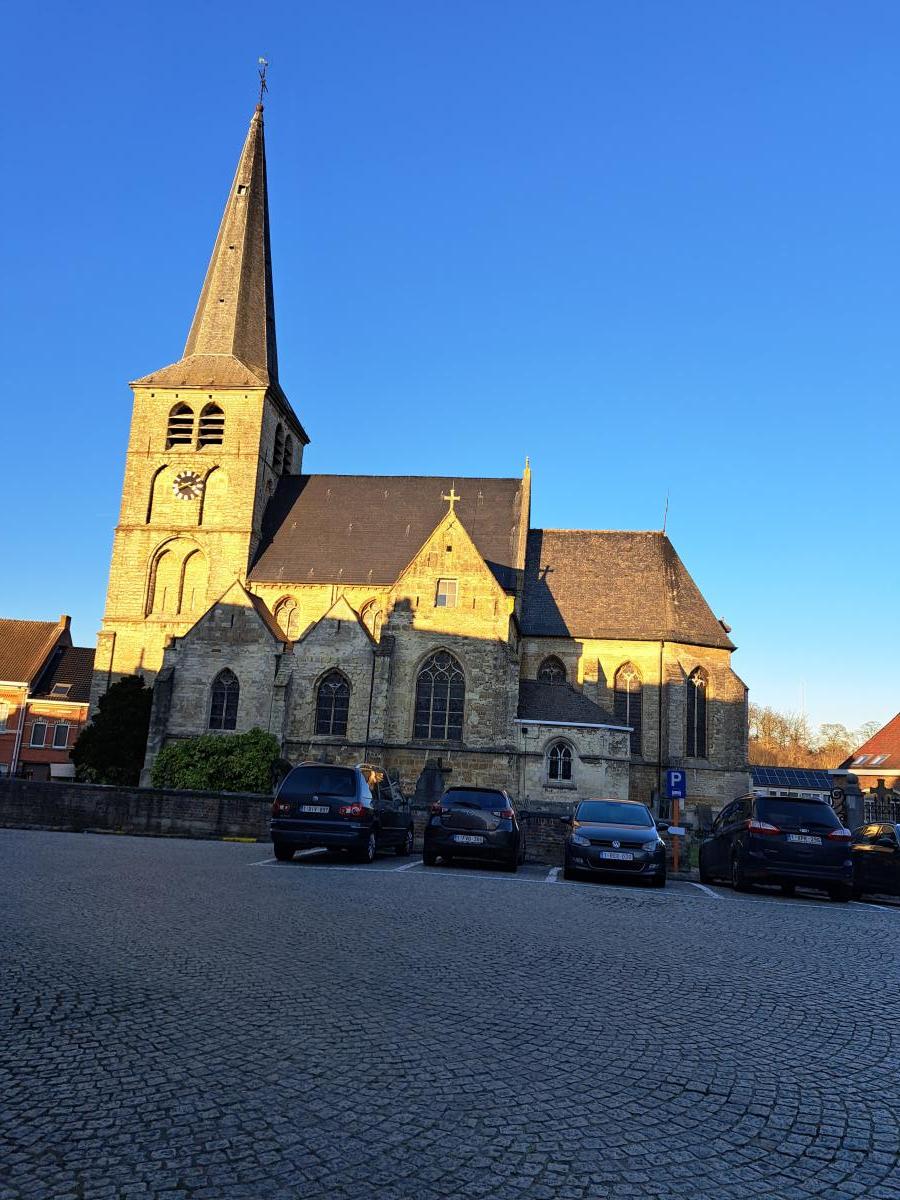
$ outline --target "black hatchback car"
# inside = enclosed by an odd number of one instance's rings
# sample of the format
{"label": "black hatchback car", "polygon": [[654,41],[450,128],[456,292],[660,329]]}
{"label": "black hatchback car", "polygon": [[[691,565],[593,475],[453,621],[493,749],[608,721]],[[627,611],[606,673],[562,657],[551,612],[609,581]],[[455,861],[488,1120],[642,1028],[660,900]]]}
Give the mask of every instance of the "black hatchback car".
{"label": "black hatchback car", "polygon": [[851,845],[851,855],[853,866],[853,893],[856,898],[865,894],[900,895],[900,824],[885,822],[872,822],[853,831]]}
{"label": "black hatchback car", "polygon": [[660,888],[666,885],[666,845],[659,836],[659,829],[666,830],[668,826],[656,823],[648,808],[640,802],[615,799],[590,799],[579,802],[573,817],[564,819],[572,828],[565,841],[564,877],[571,880],[589,872],[593,876],[614,876],[638,879]]}
{"label": "black hatchback car", "polygon": [[313,847],[346,850],[362,862],[372,862],[378,850],[392,850],[401,856],[412,853],[414,836],[413,821],[408,802],[380,768],[368,766],[347,767],[307,762],[295,767],[284,777],[273,802],[270,828],[275,856],[278,861],[289,861],[297,849]]}
{"label": "black hatchback car", "polygon": [[432,806],[430,818],[424,832],[423,859],[424,866],[434,866],[439,856],[446,865],[455,858],[498,859],[509,872],[515,872],[525,857],[525,838],[510,798],[504,790],[478,787],[455,787],[447,790],[439,801]]}
{"label": "black hatchback car", "polygon": [[834,901],[845,901],[851,897],[852,869],[849,833],[827,801],[789,797],[756,797],[748,794],[733,801],[720,812],[699,852],[699,873],[702,882],[728,880],[737,891],[747,890],[755,883],[780,885],[785,894],[791,895],[798,885],[826,891]]}

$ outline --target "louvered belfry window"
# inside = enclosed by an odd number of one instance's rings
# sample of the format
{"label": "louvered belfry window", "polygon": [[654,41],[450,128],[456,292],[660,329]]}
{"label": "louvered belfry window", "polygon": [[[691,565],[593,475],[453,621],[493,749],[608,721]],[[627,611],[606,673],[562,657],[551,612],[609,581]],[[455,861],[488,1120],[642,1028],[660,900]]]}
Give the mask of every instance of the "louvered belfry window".
{"label": "louvered belfry window", "polygon": [[446,651],[438,651],[427,658],[419,671],[416,687],[414,725],[414,737],[431,740],[458,741],[462,739],[465,687],[464,675],[458,661]]}
{"label": "louvered belfry window", "polygon": [[224,439],[225,413],[217,404],[207,404],[200,414],[198,443],[199,447],[210,445],[221,445]]}
{"label": "louvered belfry window", "polygon": [[350,693],[350,683],[341,672],[334,670],[326,675],[319,684],[316,707],[316,733],[326,735],[346,735],[347,730]]}
{"label": "louvered belfry window", "polygon": [[698,667],[693,670],[687,679],[686,688],[687,692],[686,703],[687,714],[686,753],[688,757],[707,758],[707,707],[708,677],[703,668]]}
{"label": "louvered belfry window", "polygon": [[272,464],[272,469],[276,475],[281,474],[284,455],[284,431],[283,426],[279,423],[276,428],[274,440]]}
{"label": "louvered belfry window", "polygon": [[191,446],[193,439],[194,417],[193,410],[187,405],[182,403],[175,406],[170,412],[168,421],[166,446],[167,450],[175,446],[184,445]]}
{"label": "louvered belfry window", "polygon": [[225,669],[219,673],[212,685],[209,724],[211,730],[235,730],[240,690],[238,679],[230,669]]}
{"label": "louvered belfry window", "polygon": [[641,754],[642,726],[642,678],[636,667],[629,662],[619,667],[614,680],[614,711],[617,718],[625,725],[631,726],[630,749],[632,754]]}

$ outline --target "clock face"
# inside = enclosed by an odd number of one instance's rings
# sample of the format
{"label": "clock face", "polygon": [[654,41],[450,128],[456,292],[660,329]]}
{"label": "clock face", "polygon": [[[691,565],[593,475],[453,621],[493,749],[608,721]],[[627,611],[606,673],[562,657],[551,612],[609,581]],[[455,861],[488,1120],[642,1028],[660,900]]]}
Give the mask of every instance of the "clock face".
{"label": "clock face", "polygon": [[173,493],[176,498],[182,500],[191,500],[196,499],[201,495],[203,488],[203,482],[200,476],[194,471],[184,471],[175,476],[173,483]]}

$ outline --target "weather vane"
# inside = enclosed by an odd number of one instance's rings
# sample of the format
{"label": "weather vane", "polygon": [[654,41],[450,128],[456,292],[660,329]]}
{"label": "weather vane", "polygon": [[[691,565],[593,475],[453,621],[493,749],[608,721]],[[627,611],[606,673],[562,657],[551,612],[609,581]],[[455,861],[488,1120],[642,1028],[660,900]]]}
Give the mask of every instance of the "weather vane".
{"label": "weather vane", "polygon": [[259,105],[262,106],[264,92],[267,92],[266,72],[269,64],[267,59],[263,57],[259,57],[258,62],[258,71],[260,83],[259,92]]}

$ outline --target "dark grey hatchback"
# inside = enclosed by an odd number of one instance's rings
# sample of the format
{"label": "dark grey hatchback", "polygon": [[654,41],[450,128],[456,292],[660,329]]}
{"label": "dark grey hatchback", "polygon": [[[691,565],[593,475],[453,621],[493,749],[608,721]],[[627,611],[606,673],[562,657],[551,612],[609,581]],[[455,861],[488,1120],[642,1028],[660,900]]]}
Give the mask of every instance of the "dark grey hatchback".
{"label": "dark grey hatchback", "polygon": [[346,767],[307,762],[293,768],[283,780],[273,801],[270,828],[275,856],[278,861],[289,861],[297,849],[313,847],[346,850],[362,861],[371,862],[378,850],[390,849],[401,855],[411,854],[413,846],[413,822],[408,803],[398,788],[380,768],[368,766]]}
{"label": "dark grey hatchback", "polygon": [[431,816],[424,832],[423,859],[424,866],[434,866],[439,856],[447,865],[455,858],[499,859],[508,871],[515,872],[525,858],[525,840],[510,798],[504,790],[476,787],[448,788],[440,801],[432,805]]}
{"label": "dark grey hatchback", "polygon": [[614,799],[592,799],[579,802],[571,822],[571,831],[566,839],[564,877],[569,880],[584,874],[637,878],[661,889],[666,883],[666,848],[657,831],[669,828],[662,823],[658,826],[648,808],[640,802]]}

